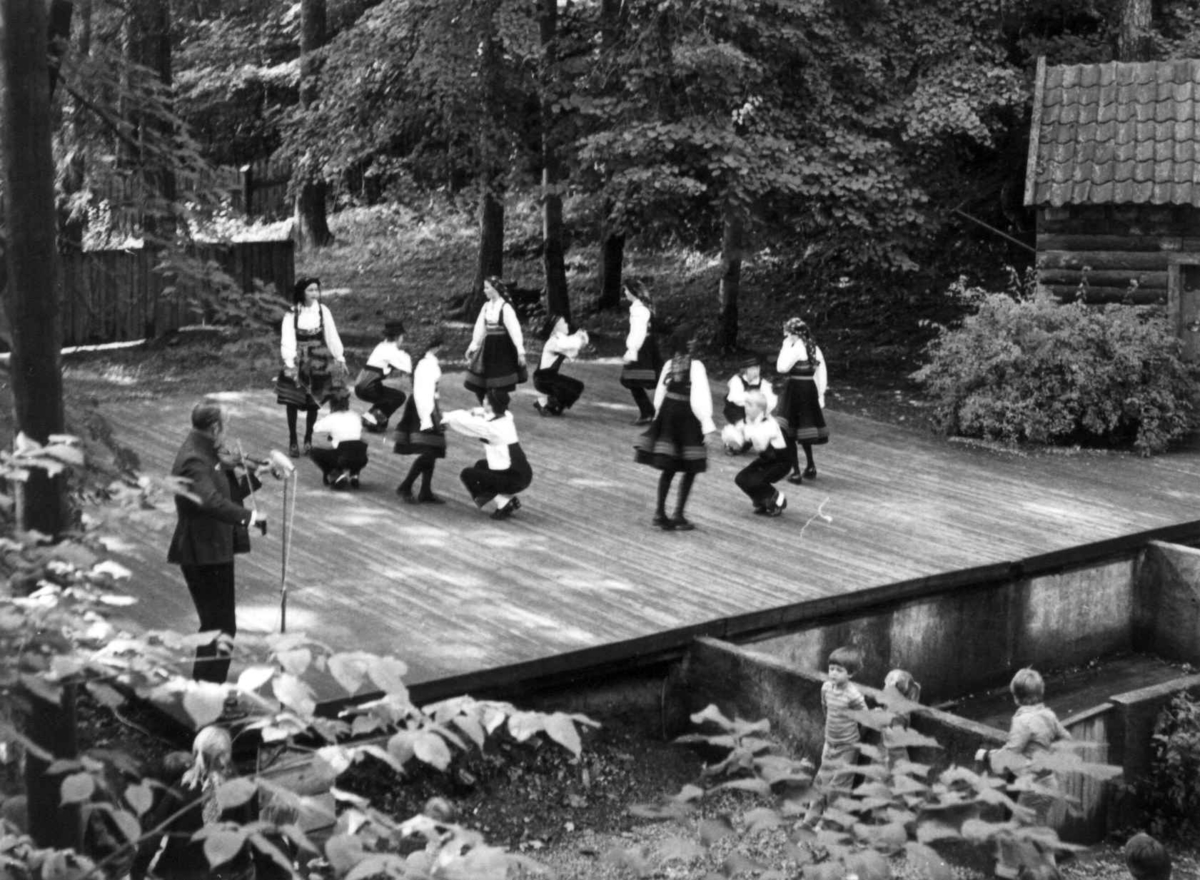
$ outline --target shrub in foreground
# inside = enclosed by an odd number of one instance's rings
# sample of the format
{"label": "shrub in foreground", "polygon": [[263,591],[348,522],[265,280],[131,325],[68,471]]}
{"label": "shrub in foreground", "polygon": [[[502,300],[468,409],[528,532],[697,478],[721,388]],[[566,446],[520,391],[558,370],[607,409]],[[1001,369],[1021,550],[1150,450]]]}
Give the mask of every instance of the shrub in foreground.
{"label": "shrub in foreground", "polygon": [[1164,315],[1127,305],[1087,306],[1080,303],[1060,304],[1048,295],[1016,296],[959,288],[960,294],[976,308],[957,328],[942,328],[927,349],[928,363],[914,375],[932,397],[934,427],[942,433],[1012,443],[1130,447],[1144,455],[1161,452],[1192,430],[1196,411],[1195,369],[1182,359],[1181,343],[1170,332]]}

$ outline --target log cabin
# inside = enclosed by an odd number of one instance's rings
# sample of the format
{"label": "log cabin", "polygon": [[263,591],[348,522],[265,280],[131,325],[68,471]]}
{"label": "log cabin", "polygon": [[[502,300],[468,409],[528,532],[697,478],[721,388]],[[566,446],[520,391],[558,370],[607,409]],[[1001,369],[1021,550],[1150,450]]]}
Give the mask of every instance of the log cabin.
{"label": "log cabin", "polygon": [[1039,285],[1065,302],[1081,298],[1088,303],[1123,302],[1151,306],[1165,305],[1187,347],[1200,349],[1200,291],[1200,60],[1046,66],[1044,57],[1037,65],[1024,199],[1037,213],[1037,265]]}

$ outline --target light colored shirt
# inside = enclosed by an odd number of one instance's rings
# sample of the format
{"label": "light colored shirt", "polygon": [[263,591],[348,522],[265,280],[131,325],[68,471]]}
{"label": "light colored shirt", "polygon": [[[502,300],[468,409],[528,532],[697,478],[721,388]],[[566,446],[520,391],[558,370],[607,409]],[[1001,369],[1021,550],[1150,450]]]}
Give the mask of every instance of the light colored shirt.
{"label": "light colored shirt", "polygon": [[630,326],[626,341],[625,361],[635,361],[642,346],[646,339],[651,319],[651,313],[649,308],[639,300],[633,300],[630,304],[629,316]]}
{"label": "light colored shirt", "polygon": [[315,302],[310,306],[298,306],[284,316],[281,328],[281,356],[285,367],[294,369],[297,351],[296,324],[303,331],[314,331],[320,327],[323,319],[325,344],[336,361],[345,363],[343,345],[329,309],[319,302]]}
{"label": "light colored shirt", "polygon": [[764,413],[755,420],[746,419],[744,423],[744,434],[746,441],[751,443],[755,452],[760,454],[768,448],[783,449],[787,446],[778,420]]}
{"label": "light colored shirt", "polygon": [[398,347],[394,341],[386,340],[376,345],[367,361],[366,366],[379,369],[385,377],[396,371],[402,373],[411,374],[413,369],[410,356]]}
{"label": "light colored shirt", "polygon": [[554,333],[547,339],[542,352],[540,363],[540,368],[545,369],[551,366],[560,354],[571,360],[577,358],[581,350],[589,342],[586,330],[579,330],[572,334]]}
{"label": "light colored shirt", "polygon": [[[746,396],[748,392],[744,378],[739,372],[729,379],[726,399],[730,404],[745,407]],[[762,380],[757,390],[764,395],[766,402],[766,412],[769,413],[773,411],[777,403],[777,397],[769,381]]]}
{"label": "light colored shirt", "polygon": [[328,437],[330,446],[335,448],[344,441],[354,441],[362,439],[362,420],[359,414],[346,410],[328,413],[317,420],[313,427],[314,437]]}
{"label": "light colored shirt", "polygon": [[495,471],[505,471],[511,468],[511,459],[509,446],[518,442],[517,432],[511,412],[506,412],[501,416],[489,418],[482,410],[453,410],[443,417],[444,424],[459,433],[479,439],[485,443],[485,455],[489,469]]}
{"label": "light colored shirt", "polygon": [[488,323],[503,323],[518,352],[519,358],[524,359],[524,345],[522,329],[515,311],[511,304],[502,299],[486,301],[479,313],[473,331],[469,352],[474,352],[482,346],[487,332],[486,328]]}
{"label": "light colored shirt", "polygon": [[[1073,738],[1059,721],[1055,713],[1042,703],[1032,705],[1023,705],[1018,707],[1013,717],[1008,738],[1002,747],[992,752],[991,756],[993,768],[998,770],[1011,769],[1019,775],[1027,768],[1030,761],[1039,754],[1050,751],[1052,744],[1059,740]],[[1046,772],[1037,775],[1050,775]]]}
{"label": "light colored shirt", "polygon": [[417,362],[413,375],[413,385],[412,394],[415,408],[419,418],[421,430],[432,430],[433,426],[432,416],[439,396],[438,385],[442,373],[436,354],[427,353]]}
{"label": "light colored shirt", "polygon": [[[712,397],[705,367],[699,360],[691,359],[689,375],[691,387],[689,402],[694,416],[700,421],[702,432],[706,434],[716,431],[713,415]],[[654,404],[656,413],[660,410],[667,392],[666,385],[672,369],[673,359],[663,367],[655,394]]]}
{"label": "light colored shirt", "polygon": [[[803,341],[798,338],[789,338],[784,341],[777,359],[777,371],[782,375],[786,375],[797,362],[808,360],[808,351]],[[814,347],[814,356],[819,362],[814,375],[820,406],[824,409],[824,400],[827,387],[827,378],[826,361],[819,347]]]}
{"label": "light colored shirt", "polygon": [[863,711],[867,709],[865,698],[855,685],[849,682],[839,689],[831,681],[825,681],[821,689],[821,702],[826,715],[825,730],[825,742],[829,745],[845,745],[860,742],[859,725],[847,713],[854,710]]}

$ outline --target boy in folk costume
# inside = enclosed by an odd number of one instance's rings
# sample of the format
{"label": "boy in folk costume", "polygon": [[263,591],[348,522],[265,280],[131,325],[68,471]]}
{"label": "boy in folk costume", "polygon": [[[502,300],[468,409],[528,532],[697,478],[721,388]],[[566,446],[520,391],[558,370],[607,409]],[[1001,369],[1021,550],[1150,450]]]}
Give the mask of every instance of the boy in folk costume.
{"label": "boy in folk costume", "polygon": [[490,518],[500,520],[509,518],[521,505],[517,495],[531,484],[533,472],[519,442],[512,414],[508,410],[508,395],[493,389],[486,393],[482,409],[451,411],[444,416],[444,424],[459,433],[479,439],[485,444],[485,457],[461,472],[460,478],[476,505],[481,509],[494,500],[496,506]]}
{"label": "boy in folk costume", "polygon": [[[786,437],[796,445],[792,447],[792,473],[788,478],[789,483],[800,484],[805,478],[814,479],[817,475],[812,450],[813,445],[826,444],[830,436],[823,413],[827,381],[827,371],[824,357],[814,340],[808,325],[801,318],[793,317],[784,324],[784,339],[777,361],[777,371],[785,379],[778,405],[777,414],[783,426]],[[806,467],[802,475],[799,468],[797,447],[803,447],[806,458]]]}
{"label": "boy in folk costume", "polygon": [[544,328],[545,341],[538,369],[533,374],[534,387],[540,395],[533,405],[540,415],[559,416],[576,402],[584,390],[584,382],[561,374],[560,369],[564,360],[574,360],[589,343],[587,331],[573,328],[565,318],[553,313],[548,316]]}
{"label": "boy in folk costume", "polygon": [[739,365],[738,371],[729,381],[723,410],[723,414],[727,424],[722,430],[722,439],[727,455],[737,455],[747,452],[752,447],[745,435],[746,408],[745,403],[747,394],[753,391],[759,391],[764,396],[766,413],[770,414],[776,406],[777,398],[769,382],[763,381],[761,373],[761,362],[757,356],[751,356],[744,359]]}
{"label": "boy in folk costume", "polygon": [[747,445],[757,453],[757,457],[735,476],[735,483],[751,500],[756,514],[778,517],[786,508],[787,500],[782,492],[774,488],[773,484],[784,478],[790,470],[791,464],[788,446],[778,421],[768,414],[766,397],[761,390],[753,390],[744,396],[744,417],[741,431]]}
{"label": "boy in folk costume", "polygon": [[[431,480],[437,460],[446,457],[445,429],[438,403],[439,393],[438,386],[442,373],[437,356],[444,340],[436,334],[427,344],[414,369],[412,394],[397,426],[394,453],[417,456],[404,480],[395,491],[405,503],[424,503],[443,504],[443,500],[431,491]],[[418,477],[422,480],[418,493],[414,496],[412,489]]]}
{"label": "boy in folk costume", "polygon": [[330,412],[315,423],[314,432],[317,441],[310,453],[312,459],[322,471],[324,483],[338,489],[346,487],[359,488],[359,472],[367,463],[367,445],[362,439],[363,424],[361,417],[349,410],[349,390],[343,389],[335,394],[330,403]]}
{"label": "boy in folk costume", "polygon": [[406,393],[394,384],[397,378],[412,375],[412,363],[409,355],[400,348],[406,330],[400,320],[387,320],[384,326],[384,339],[376,345],[359,375],[354,390],[359,399],[372,404],[371,409],[361,417],[367,430],[377,433],[385,432],[390,417],[405,403]]}

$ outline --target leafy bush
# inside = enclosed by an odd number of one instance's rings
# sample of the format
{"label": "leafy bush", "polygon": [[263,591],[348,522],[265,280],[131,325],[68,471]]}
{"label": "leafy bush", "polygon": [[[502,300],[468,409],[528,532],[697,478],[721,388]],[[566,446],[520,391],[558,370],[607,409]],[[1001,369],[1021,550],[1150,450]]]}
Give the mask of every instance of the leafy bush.
{"label": "leafy bush", "polygon": [[1200,700],[1193,698],[1186,692],[1179,692],[1158,715],[1152,740],[1152,765],[1150,774],[1141,790],[1144,805],[1151,820],[1153,834],[1167,835],[1177,832],[1200,829]]}
{"label": "leafy bush", "polygon": [[1123,305],[1088,306],[1078,303],[1060,304],[1045,294],[1024,292],[1016,274],[1010,293],[992,293],[959,285],[951,291],[976,309],[956,328],[941,328],[928,348],[929,362],[914,375],[934,398],[934,425],[944,433],[1015,443],[1131,446],[1144,456],[1162,451],[1192,428],[1196,411],[1195,368],[1181,360],[1181,344],[1170,332],[1163,314]]}

